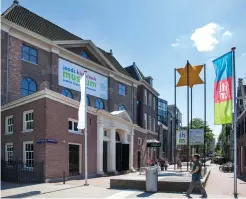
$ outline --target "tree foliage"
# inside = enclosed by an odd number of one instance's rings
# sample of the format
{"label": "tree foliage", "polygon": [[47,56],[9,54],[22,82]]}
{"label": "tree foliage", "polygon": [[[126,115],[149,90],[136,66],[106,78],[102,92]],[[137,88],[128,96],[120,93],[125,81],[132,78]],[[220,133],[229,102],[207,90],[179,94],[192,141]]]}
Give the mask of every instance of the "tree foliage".
{"label": "tree foliage", "polygon": [[222,128],[220,135],[219,135],[217,144],[215,149],[218,154],[220,152],[221,155],[227,158],[229,158],[229,145],[228,140],[230,133],[230,132],[232,129],[231,124],[225,124],[227,125],[223,125]]}

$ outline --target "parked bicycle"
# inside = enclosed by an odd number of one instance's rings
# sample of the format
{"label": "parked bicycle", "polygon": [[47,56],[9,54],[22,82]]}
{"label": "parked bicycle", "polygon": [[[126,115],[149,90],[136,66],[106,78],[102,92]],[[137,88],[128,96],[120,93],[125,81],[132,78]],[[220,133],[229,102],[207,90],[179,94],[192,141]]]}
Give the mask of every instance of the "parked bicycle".
{"label": "parked bicycle", "polygon": [[227,162],[229,163],[224,164],[220,166],[219,165],[219,170],[222,172],[233,172],[234,170],[234,166],[232,162]]}

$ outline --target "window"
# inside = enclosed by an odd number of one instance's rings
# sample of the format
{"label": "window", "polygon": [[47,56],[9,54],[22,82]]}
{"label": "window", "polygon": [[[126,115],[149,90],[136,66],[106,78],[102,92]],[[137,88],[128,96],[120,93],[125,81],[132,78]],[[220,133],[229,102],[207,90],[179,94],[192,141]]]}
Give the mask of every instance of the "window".
{"label": "window", "polygon": [[245,144],[244,151],[244,166],[246,166],[246,146]]}
{"label": "window", "polygon": [[33,129],[34,123],[33,110],[29,110],[31,111],[25,111],[23,114],[23,131],[32,131]]}
{"label": "window", "polygon": [[155,126],[156,126],[155,122],[155,118],[153,118],[153,130],[155,133]]}
{"label": "window", "polygon": [[73,119],[70,119],[69,117],[68,122],[68,131],[71,133],[79,133],[80,135],[81,132],[78,128],[78,121]]}
{"label": "window", "polygon": [[34,64],[37,64],[38,62],[38,51],[35,49],[31,47],[24,45],[22,45],[22,60],[30,62]]}
{"label": "window", "polygon": [[5,118],[5,134],[13,134],[13,116],[9,116]]}
{"label": "window", "polygon": [[26,141],[24,142],[23,143],[23,159],[24,167],[27,168],[33,168],[34,166],[34,159],[33,154],[34,156],[33,151],[34,147],[33,146],[33,142],[31,141]]}
{"label": "window", "polygon": [[126,110],[125,107],[126,106],[120,105],[118,108],[118,110]]}
{"label": "window", "polygon": [[152,100],[152,96],[153,95],[149,94],[149,105],[151,108]]}
{"label": "window", "polygon": [[147,151],[147,157],[149,160],[150,156],[150,148],[148,148]]}
{"label": "window", "polygon": [[69,98],[73,99],[71,91],[70,91],[67,89],[62,89],[62,90],[61,94]]}
{"label": "window", "polygon": [[144,104],[148,105],[147,104],[147,91],[148,90],[144,89]]}
{"label": "window", "polygon": [[149,116],[149,122],[148,120],[149,124],[149,130],[153,130],[151,128],[152,119],[151,121],[151,116]]}
{"label": "window", "polygon": [[119,84],[119,95],[125,96],[126,94],[126,86],[122,84]]}
{"label": "window", "polygon": [[98,98],[96,98],[95,102],[97,110],[98,109],[104,109],[104,104],[102,100]]}
{"label": "window", "polygon": [[108,137],[108,133],[105,129],[104,134],[105,135],[103,136]]}
{"label": "window", "polygon": [[88,56],[86,52],[84,51],[82,51],[81,54],[82,57],[86,59],[88,59]]}
{"label": "window", "polygon": [[153,110],[155,110],[156,103],[155,99],[156,100],[154,96],[153,99]]}
{"label": "window", "polygon": [[88,95],[86,95],[86,100],[87,106],[90,106],[90,100]]}
{"label": "window", "polygon": [[144,113],[144,128],[147,129],[147,113]]}
{"label": "window", "polygon": [[5,146],[5,161],[9,162],[13,161],[13,143],[6,143]]}
{"label": "window", "polygon": [[138,138],[138,145],[142,145],[142,138]]}
{"label": "window", "polygon": [[35,93],[37,91],[37,87],[36,82],[32,79],[28,77],[26,77],[22,79],[21,84],[21,95],[22,97]]}

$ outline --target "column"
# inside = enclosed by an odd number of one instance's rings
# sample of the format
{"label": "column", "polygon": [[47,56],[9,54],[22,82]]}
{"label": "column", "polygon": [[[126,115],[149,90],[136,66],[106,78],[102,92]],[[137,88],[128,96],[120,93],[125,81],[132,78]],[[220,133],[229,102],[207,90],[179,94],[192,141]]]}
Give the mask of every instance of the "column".
{"label": "column", "polygon": [[132,129],[132,131],[130,135],[130,147],[129,162],[129,168],[131,171],[135,171],[133,167],[133,158],[134,144],[134,129]]}
{"label": "column", "polygon": [[103,174],[103,139],[104,131],[104,127],[103,123],[97,123],[97,174]]}
{"label": "column", "polygon": [[128,139],[128,132],[124,131],[123,136],[123,144],[129,144]]}
{"label": "column", "polygon": [[115,127],[111,127],[110,130],[110,158],[109,156],[110,160],[110,171],[115,172],[116,170],[116,134]]}

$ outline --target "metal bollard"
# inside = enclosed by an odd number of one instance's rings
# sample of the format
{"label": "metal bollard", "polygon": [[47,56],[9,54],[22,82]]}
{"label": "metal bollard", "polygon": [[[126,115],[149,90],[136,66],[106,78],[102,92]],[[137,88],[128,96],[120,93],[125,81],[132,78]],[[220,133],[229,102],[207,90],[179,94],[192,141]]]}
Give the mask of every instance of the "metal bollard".
{"label": "metal bollard", "polygon": [[63,171],[63,184],[65,184],[65,171]]}

